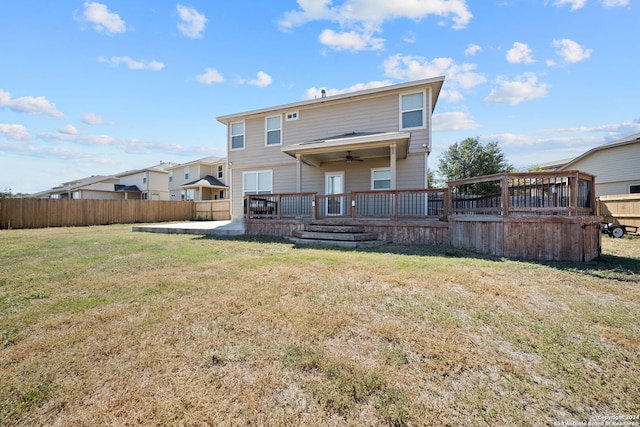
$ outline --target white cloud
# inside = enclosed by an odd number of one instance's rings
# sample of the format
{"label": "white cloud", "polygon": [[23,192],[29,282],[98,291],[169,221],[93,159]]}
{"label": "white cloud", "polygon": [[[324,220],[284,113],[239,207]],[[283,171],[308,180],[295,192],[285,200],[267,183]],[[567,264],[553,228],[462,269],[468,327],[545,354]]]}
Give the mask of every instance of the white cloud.
{"label": "white cloud", "polygon": [[640,119],[634,120],[627,120],[621,123],[609,124],[594,126],[586,126],[563,128],[559,128],[547,129],[542,132],[547,133],[606,133],[615,139],[630,135],[637,133],[640,133]]}
{"label": "white cloud", "polygon": [[110,34],[122,33],[126,31],[125,22],[118,14],[109,12],[106,5],[95,2],[85,2],[83,15],[81,19],[94,24],[94,29],[100,32],[104,32]]}
{"label": "white cloud", "polygon": [[503,77],[498,77],[497,82],[500,86],[492,91],[484,100],[485,103],[507,103],[515,105],[527,100],[531,100],[546,97],[550,85],[543,83],[539,83],[536,73],[525,73],[510,81]]}
{"label": "white cloud", "polygon": [[480,52],[482,52],[482,47],[478,45],[474,44],[469,44],[464,53],[466,57],[467,56],[473,56]]}
{"label": "white cloud", "polygon": [[216,69],[210,68],[206,68],[204,73],[196,76],[196,80],[201,83],[209,85],[213,83],[220,83],[224,82],[224,78]]}
{"label": "white cloud", "polygon": [[264,87],[269,86],[272,82],[272,77],[267,74],[261,71],[257,73],[257,78],[248,82],[248,84],[253,85],[259,87]]}
{"label": "white cloud", "polygon": [[319,42],[335,50],[349,50],[353,51],[372,50],[379,50],[384,48],[384,39],[373,37],[374,31],[355,31],[341,32],[337,33],[330,29],[326,29],[319,35]]}
{"label": "white cloud", "polygon": [[321,90],[325,89],[327,96],[330,96],[376,88],[392,85],[392,81],[386,80],[384,81],[374,81],[367,83],[359,83],[343,89],[335,89],[319,88],[313,87],[308,89],[303,96],[303,100],[308,100],[317,98],[321,97]]}
{"label": "white cloud", "polygon": [[126,64],[129,69],[135,70],[139,70],[148,69],[156,71],[162,70],[164,68],[164,64],[155,60],[151,61],[141,60],[137,61],[127,56],[119,57],[112,57],[108,59],[102,56],[98,58],[98,62],[104,63],[108,63],[115,67],[122,63]]}
{"label": "white cloud", "polygon": [[25,140],[30,138],[29,132],[25,126],[17,124],[0,124],[0,137],[5,137],[14,140]]}
{"label": "white cloud", "polygon": [[573,11],[580,9],[585,6],[587,0],[558,0],[554,1],[553,5],[558,7],[566,5],[570,5],[571,6],[570,10]]}
{"label": "white cloud", "polygon": [[433,15],[451,19],[453,28],[459,29],[466,27],[472,18],[472,13],[467,9],[466,0],[343,0],[341,4],[334,5],[332,0],[297,0],[299,9],[286,12],[278,23],[281,30],[286,32],[312,21],[329,21],[337,23],[343,30],[339,33],[332,30],[325,30],[320,39],[330,46],[353,50],[360,46],[368,50],[382,49],[384,40],[372,36],[382,31],[381,27],[385,21],[403,18],[407,18],[417,21],[428,16]]}
{"label": "white cloud", "polygon": [[457,102],[465,98],[460,90],[468,90],[486,82],[486,77],[479,73],[474,72],[477,64],[462,63],[464,64],[456,64],[452,58],[436,58],[431,61],[419,56],[405,56],[399,54],[386,58],[383,67],[387,76],[393,78],[406,81],[417,80],[442,76],[446,76],[445,86],[441,92],[440,97],[450,102]]}
{"label": "white cloud", "polygon": [[532,51],[527,44],[522,43],[518,42],[514,42],[513,47],[507,51],[506,58],[509,63],[534,63],[535,61],[532,56]]}
{"label": "white cloud", "polygon": [[[558,7],[569,5],[571,11],[579,10],[585,6],[588,0],[555,0],[552,5]],[[613,7],[626,6],[629,4],[629,0],[600,0],[600,3],[605,7]]]}
{"label": "white cloud", "polygon": [[629,4],[629,0],[603,0],[601,1],[604,7],[611,7],[626,6]]}
{"label": "white cloud", "polygon": [[44,114],[56,118],[63,118],[63,113],[58,110],[54,104],[47,100],[44,96],[36,97],[27,96],[14,99],[11,99],[11,94],[0,89],[0,108],[5,107],[17,112],[22,112],[33,115],[36,114]]}
{"label": "white cloud", "polygon": [[446,113],[434,114],[432,119],[433,131],[436,132],[455,131],[475,129],[482,126],[465,112],[448,112]]}
{"label": "white cloud", "polygon": [[100,116],[93,113],[83,113],[80,120],[87,124],[92,125],[97,125],[104,124],[105,120]]}
{"label": "white cloud", "polygon": [[177,25],[177,27],[181,32],[184,35],[191,38],[202,38],[205,27],[208,20],[203,13],[199,13],[195,8],[185,6],[178,4],[177,7],[178,14],[181,21]]}
{"label": "white cloud", "polygon": [[593,50],[591,49],[586,49],[575,41],[568,39],[563,39],[559,40],[553,40],[553,46],[559,49],[555,52],[562,57],[565,62],[572,63],[576,63],[589,58]]}
{"label": "white cloud", "polygon": [[415,32],[411,31],[408,31],[403,38],[403,41],[406,43],[412,44],[416,42],[417,36]]}
{"label": "white cloud", "polygon": [[77,135],[78,133],[76,127],[70,124],[68,124],[59,130],[60,133],[70,135]]}

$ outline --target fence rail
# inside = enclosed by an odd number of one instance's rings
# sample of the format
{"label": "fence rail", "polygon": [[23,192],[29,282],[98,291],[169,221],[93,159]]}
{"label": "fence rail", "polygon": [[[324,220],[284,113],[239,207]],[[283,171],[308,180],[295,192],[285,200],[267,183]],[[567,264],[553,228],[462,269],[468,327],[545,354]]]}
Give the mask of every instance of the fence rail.
{"label": "fence rail", "polygon": [[49,227],[80,226],[177,221],[229,219],[228,201],[208,201],[196,202],[190,201],[112,200],[41,199],[17,198],[15,199],[0,199],[0,229],[44,228]]}

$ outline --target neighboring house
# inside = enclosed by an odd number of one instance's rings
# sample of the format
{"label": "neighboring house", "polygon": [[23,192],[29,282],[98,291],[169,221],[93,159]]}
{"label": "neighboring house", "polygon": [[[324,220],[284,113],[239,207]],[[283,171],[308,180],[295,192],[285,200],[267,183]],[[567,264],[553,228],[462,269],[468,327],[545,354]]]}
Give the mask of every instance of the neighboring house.
{"label": "neighboring house", "polygon": [[539,165],[541,169],[561,171],[579,170],[596,176],[595,181],[595,192],[597,196],[640,193],[640,132],[596,147],[573,159]]}
{"label": "neighboring house", "polygon": [[119,179],[115,176],[106,176],[98,175],[65,182],[60,185],[45,191],[33,194],[29,197],[40,198],[65,199],[120,199],[122,196],[114,192],[115,186],[119,184]]}
{"label": "neighboring house", "polygon": [[118,174],[119,182],[114,191],[117,193],[121,193],[125,196],[120,198],[127,199],[158,200],[169,200],[168,178],[169,174],[168,169],[177,165],[176,163],[166,162],[161,162],[160,164],[143,169],[128,171]]}
{"label": "neighboring house", "polygon": [[68,199],[66,198],[81,199],[144,200],[169,200],[168,181],[166,168],[176,165],[176,163],[162,163],[148,168],[124,172],[116,175],[106,176],[93,176],[63,183],[48,190],[30,195],[30,197],[39,198]]}
{"label": "neighboring house", "polygon": [[182,164],[177,164],[167,169],[168,175],[168,187],[170,195],[170,200],[217,200],[228,199],[229,188],[226,183],[227,181],[227,163],[225,158],[210,156],[190,162]]}
{"label": "neighboring house", "polygon": [[243,217],[243,196],[249,194],[314,192],[320,194],[339,194],[358,190],[413,189],[427,188],[427,162],[432,143],[431,136],[431,118],[445,77],[428,79],[326,97],[323,91],[317,99],[217,117],[217,121],[227,125],[229,180],[232,191],[232,218],[237,219]]}

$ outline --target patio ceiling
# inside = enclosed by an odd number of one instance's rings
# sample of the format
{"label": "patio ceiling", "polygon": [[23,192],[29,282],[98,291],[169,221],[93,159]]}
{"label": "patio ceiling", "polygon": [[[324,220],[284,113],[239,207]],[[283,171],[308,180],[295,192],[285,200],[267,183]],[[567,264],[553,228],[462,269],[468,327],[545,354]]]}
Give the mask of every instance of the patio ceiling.
{"label": "patio ceiling", "polygon": [[397,159],[403,159],[407,157],[411,134],[406,132],[360,133],[353,132],[341,135],[313,141],[290,145],[282,148],[283,152],[295,158],[299,157],[304,163],[318,167],[324,163],[334,161],[344,161],[349,150],[352,156],[365,160],[369,158],[390,157],[390,146],[395,145]]}

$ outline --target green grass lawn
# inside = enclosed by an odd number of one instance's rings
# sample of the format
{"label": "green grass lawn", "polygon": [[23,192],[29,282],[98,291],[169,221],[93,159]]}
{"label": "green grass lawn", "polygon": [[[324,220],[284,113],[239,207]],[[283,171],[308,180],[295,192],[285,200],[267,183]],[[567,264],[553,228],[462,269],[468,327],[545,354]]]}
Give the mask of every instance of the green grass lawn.
{"label": "green grass lawn", "polygon": [[488,258],[445,247],[389,245],[365,251],[295,248],[285,241],[264,238],[229,239],[131,232],[131,226],[0,230],[0,425],[335,425],[533,426],[602,421],[607,416],[640,417],[640,238],[603,239],[603,257],[590,263],[547,263]]}

